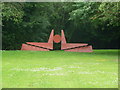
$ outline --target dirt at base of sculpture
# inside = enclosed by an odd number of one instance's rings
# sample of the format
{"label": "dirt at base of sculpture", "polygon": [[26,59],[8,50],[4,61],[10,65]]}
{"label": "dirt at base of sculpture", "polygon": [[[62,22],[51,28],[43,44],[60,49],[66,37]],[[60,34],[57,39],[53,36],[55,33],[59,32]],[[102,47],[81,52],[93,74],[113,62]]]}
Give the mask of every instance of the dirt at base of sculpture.
{"label": "dirt at base of sculpture", "polygon": [[64,32],[65,31],[61,30],[61,36],[59,35],[54,35],[54,30],[52,30],[48,41],[47,43],[42,43],[44,42],[40,43],[42,42],[27,42],[24,44],[22,44],[22,46],[21,50],[25,50],[38,51],[49,51],[53,50],[53,42],[57,43],[61,42],[61,50],[72,52],[92,52],[93,50],[92,51],[92,46],[85,43],[67,43],[66,40],[64,33]]}

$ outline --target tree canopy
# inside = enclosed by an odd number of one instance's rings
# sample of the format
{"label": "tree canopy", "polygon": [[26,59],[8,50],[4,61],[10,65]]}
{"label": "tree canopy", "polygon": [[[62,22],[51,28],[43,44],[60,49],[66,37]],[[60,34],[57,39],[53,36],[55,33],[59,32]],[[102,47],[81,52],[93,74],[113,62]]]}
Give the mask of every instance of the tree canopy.
{"label": "tree canopy", "polygon": [[54,29],[56,34],[60,34],[60,29],[64,29],[66,37],[68,42],[80,42],[92,44],[94,48],[118,48],[118,40],[120,36],[120,32],[119,28],[120,24],[119,22],[120,12],[119,2],[48,2],[41,2],[37,3],[25,2],[5,2],[0,4],[2,7],[2,23],[3,21],[2,27],[3,49],[20,49],[22,43],[29,42],[29,41],[34,42],[47,42],[50,33],[52,29]]}

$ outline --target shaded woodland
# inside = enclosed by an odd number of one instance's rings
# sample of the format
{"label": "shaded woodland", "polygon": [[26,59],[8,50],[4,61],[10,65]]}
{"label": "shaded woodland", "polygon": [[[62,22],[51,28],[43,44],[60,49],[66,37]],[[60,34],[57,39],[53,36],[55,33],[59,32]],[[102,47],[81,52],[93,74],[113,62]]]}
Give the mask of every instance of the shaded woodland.
{"label": "shaded woodland", "polygon": [[[21,47],[22,43],[29,42],[47,42],[48,39],[51,31],[53,29],[55,30],[55,34],[60,34],[61,29],[63,29],[65,33],[67,41],[68,42],[89,43],[87,44],[93,45],[94,50],[95,49],[117,49],[120,36],[120,28],[119,30],[120,25],[119,20],[120,22],[120,7],[119,2],[70,2],[52,2],[46,3],[48,2],[37,3],[23,2],[19,3],[15,2],[11,2],[7,3],[0,3],[2,7],[2,36],[2,49],[5,50],[19,50]],[[57,44],[55,47],[57,48]]]}

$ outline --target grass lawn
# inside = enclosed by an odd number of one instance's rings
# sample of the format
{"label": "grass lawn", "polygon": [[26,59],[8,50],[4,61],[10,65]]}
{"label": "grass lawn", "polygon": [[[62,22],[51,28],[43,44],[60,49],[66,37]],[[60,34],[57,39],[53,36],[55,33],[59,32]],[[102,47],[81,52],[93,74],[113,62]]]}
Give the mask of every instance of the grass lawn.
{"label": "grass lawn", "polygon": [[3,88],[118,88],[118,50],[94,50],[94,52],[90,53],[71,52],[57,51],[48,51],[50,52],[42,51],[2,51],[2,80]]}

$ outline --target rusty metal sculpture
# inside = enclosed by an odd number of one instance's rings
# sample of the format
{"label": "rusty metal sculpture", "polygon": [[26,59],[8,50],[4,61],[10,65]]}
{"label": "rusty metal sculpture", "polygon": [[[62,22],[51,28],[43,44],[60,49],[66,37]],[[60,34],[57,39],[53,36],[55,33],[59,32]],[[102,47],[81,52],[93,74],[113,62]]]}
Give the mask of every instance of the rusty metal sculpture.
{"label": "rusty metal sculpture", "polygon": [[49,38],[48,43],[33,42],[26,42],[26,44],[22,44],[22,46],[21,50],[27,50],[42,51],[48,51],[53,50],[53,42],[58,43],[62,42],[61,43],[61,50],[75,52],[92,52],[92,46],[85,43],[67,43],[66,40],[64,33],[63,29],[62,31],[61,29],[61,36],[59,35],[54,35],[54,30],[52,30]]}
{"label": "rusty metal sculpture", "polygon": [[32,42],[26,42],[26,44],[22,44],[22,46],[21,50],[27,50],[40,51],[48,51],[53,50],[53,40],[54,30],[52,30],[49,38],[48,43]]}

